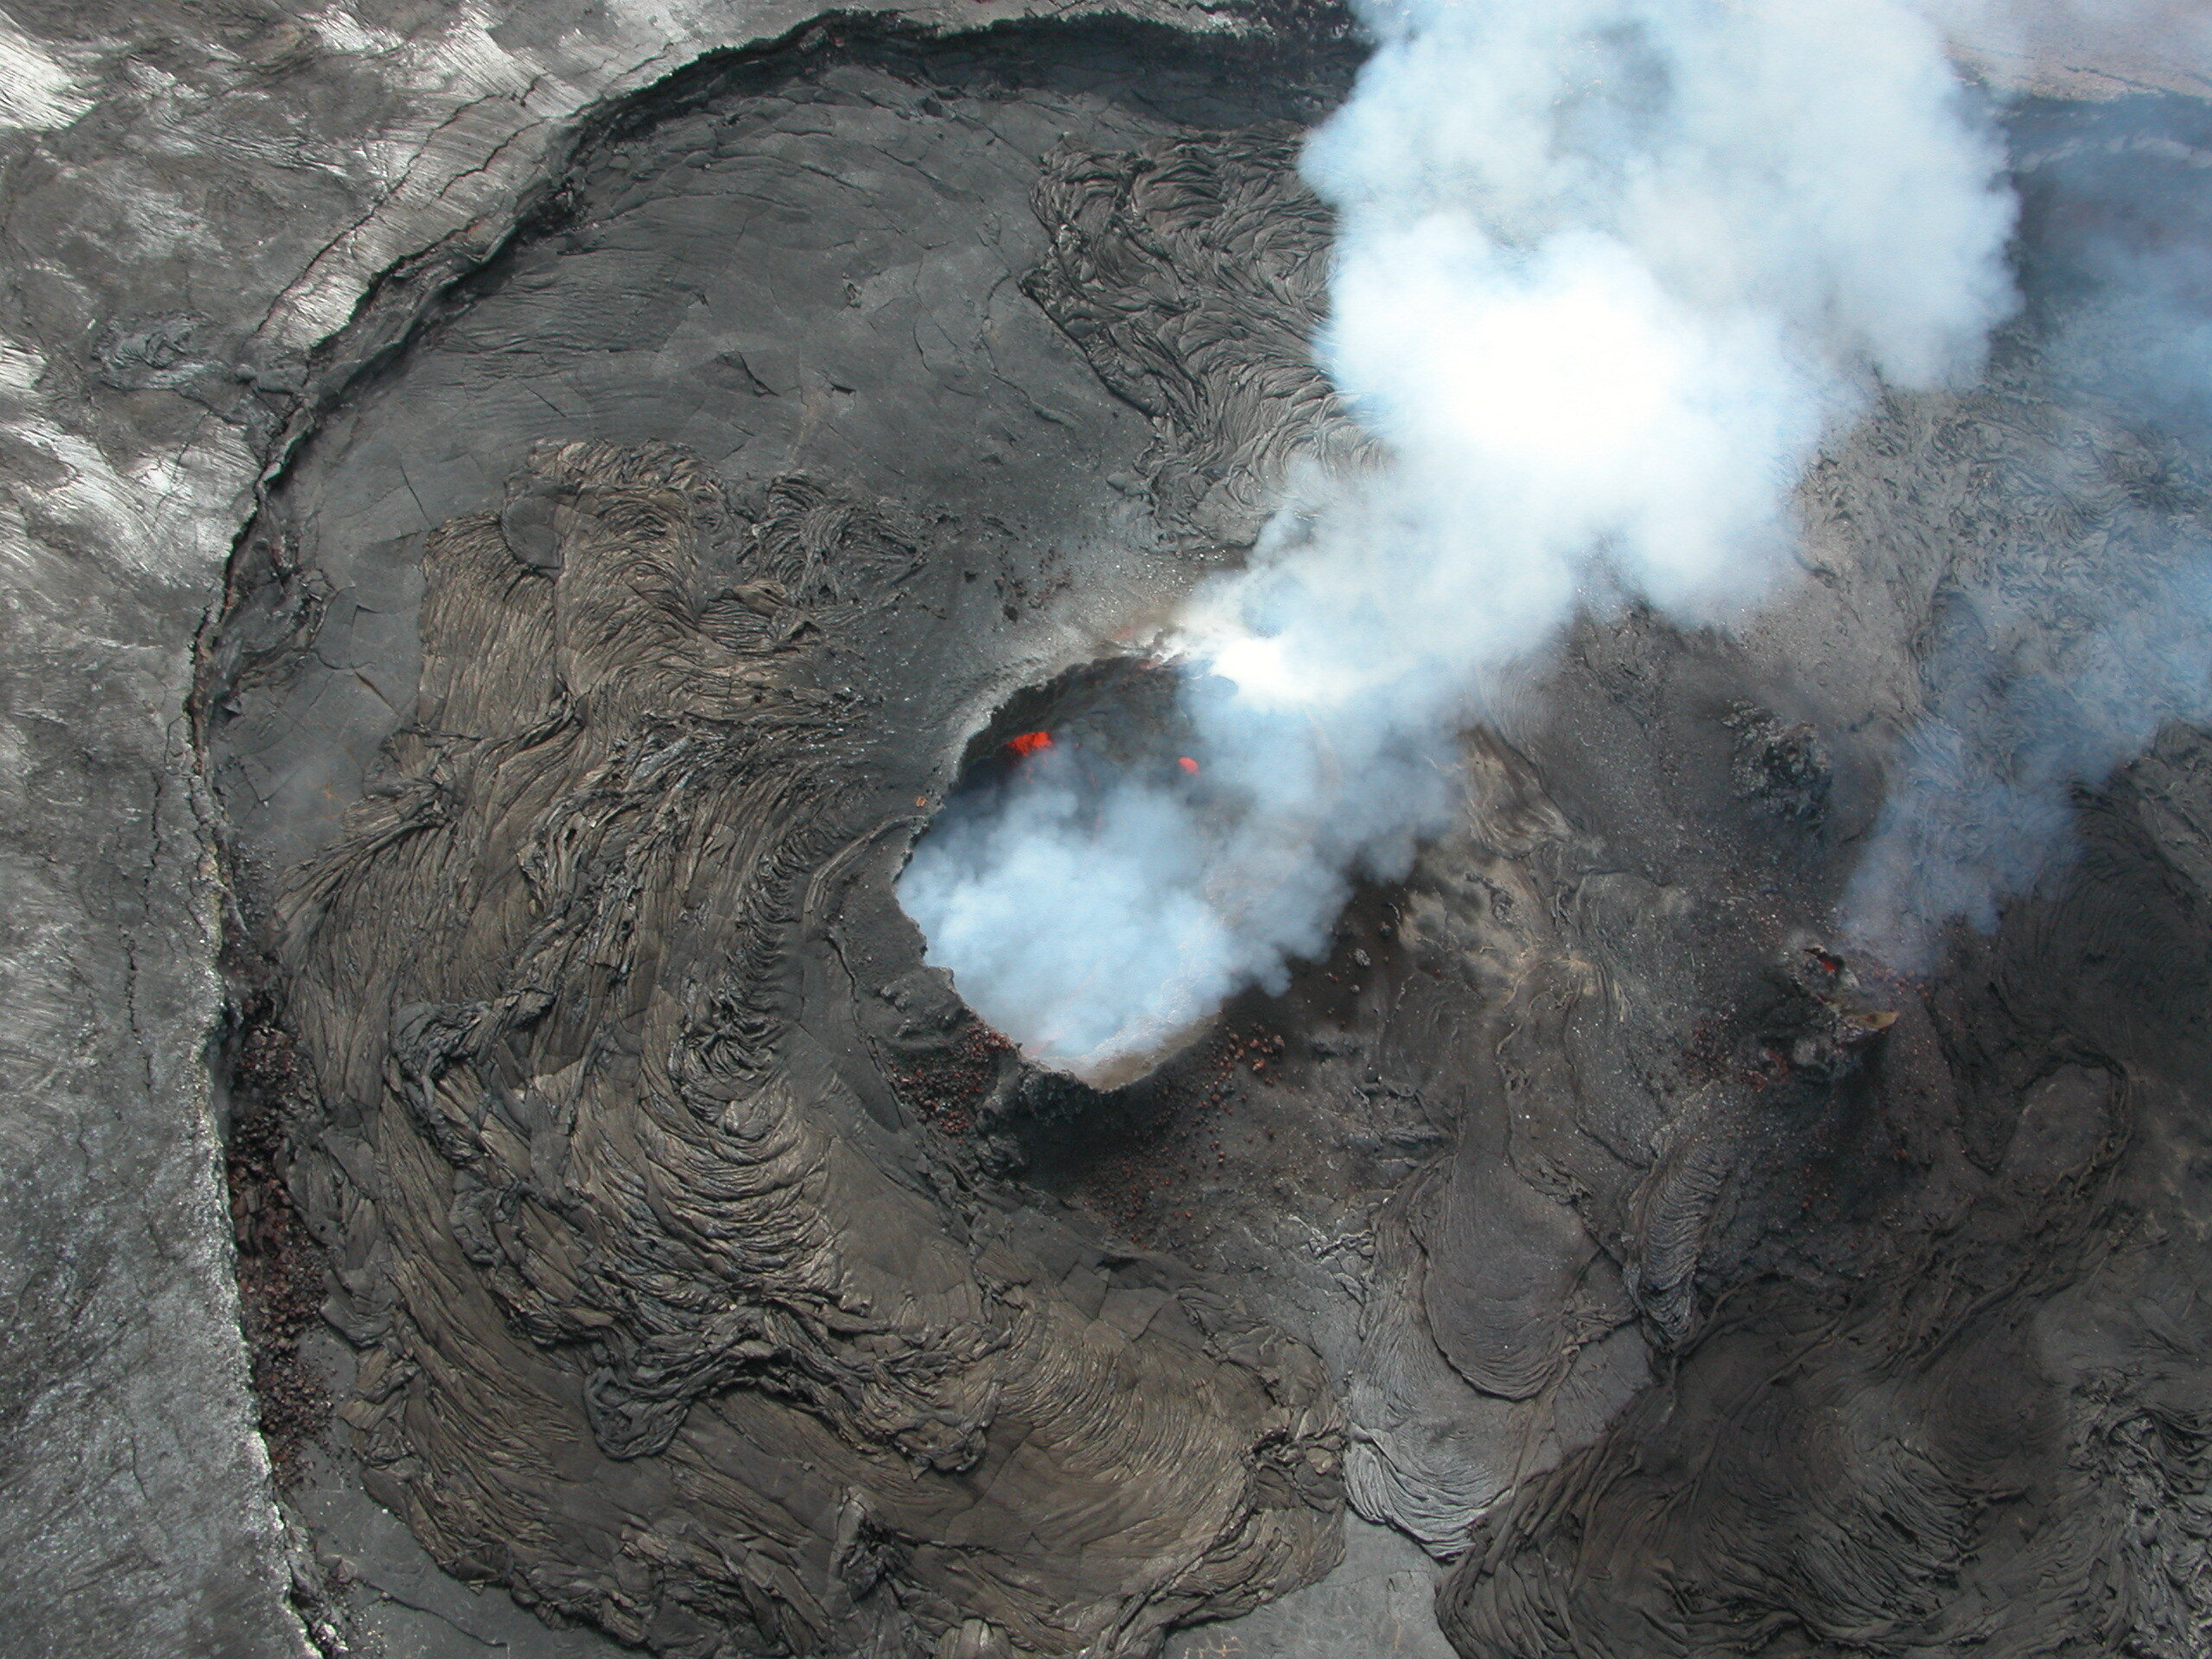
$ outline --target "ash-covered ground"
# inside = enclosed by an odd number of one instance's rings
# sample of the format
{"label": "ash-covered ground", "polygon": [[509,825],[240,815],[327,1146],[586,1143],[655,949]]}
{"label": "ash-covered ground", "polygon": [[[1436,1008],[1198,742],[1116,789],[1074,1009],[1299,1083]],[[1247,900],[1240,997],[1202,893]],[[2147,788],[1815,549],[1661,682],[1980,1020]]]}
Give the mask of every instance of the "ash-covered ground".
{"label": "ash-covered ground", "polygon": [[[1357,55],[1344,44],[1251,47],[1122,25],[1031,25],[944,43],[842,22],[657,88],[591,143],[539,217],[319,426],[244,543],[203,663],[202,726],[236,881],[233,976],[251,997],[232,1182],[280,1462],[333,1569],[335,1629],[404,1592],[512,1651],[582,1652],[586,1630],[666,1654],[1146,1655],[2202,1652],[2212,1635],[2207,1556],[2212,736],[2176,721],[2068,797],[2071,851],[1908,976],[1839,936],[1835,918],[1933,711],[1993,741],[2033,736],[2029,642],[2084,632],[2082,565],[2156,584],[2204,543],[2208,480],[2194,425],[2083,389],[2077,352],[2103,277],[2071,257],[2080,221],[2122,222],[2210,155],[2202,106],[2177,98],[2019,107],[2007,129],[2028,213],[2013,257],[2030,302],[1975,391],[1888,398],[1804,483],[1802,577],[1734,630],[1692,631],[1601,594],[1463,742],[1457,811],[1401,881],[1367,884],[1279,995],[1248,991],[1151,1077],[1106,1093],[1028,1067],[932,968],[892,885],[936,812],[1015,735],[1069,720],[1065,675],[1125,657],[1202,575],[1240,563],[1296,460],[1342,442],[1342,418],[1306,346],[1324,300],[1331,224],[1294,173],[1297,134],[1343,96]],[[461,1580],[503,1587],[558,1631],[452,1599],[362,1491]],[[300,1313],[314,1251],[332,1281],[320,1337]],[[1936,815],[1944,851],[1978,828]]]}

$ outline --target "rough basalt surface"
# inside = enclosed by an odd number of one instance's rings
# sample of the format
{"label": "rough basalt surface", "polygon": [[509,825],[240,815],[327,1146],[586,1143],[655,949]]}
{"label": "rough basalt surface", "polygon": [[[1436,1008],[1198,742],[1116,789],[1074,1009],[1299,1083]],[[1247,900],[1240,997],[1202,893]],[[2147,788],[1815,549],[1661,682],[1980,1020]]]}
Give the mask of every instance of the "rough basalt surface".
{"label": "rough basalt surface", "polygon": [[[820,1043],[804,1035],[809,1001],[875,990],[835,980],[843,887],[873,872],[887,828],[866,766],[872,709],[840,682],[830,643],[866,658],[882,650],[882,614],[923,550],[874,512],[789,478],[736,505],[680,453],[575,444],[540,452],[513,495],[545,503],[546,532],[518,549],[489,512],[442,525],[426,544],[421,700],[370,796],[278,901],[279,955],[327,1103],[315,1214],[340,1228],[350,1331],[373,1343],[347,1420],[366,1446],[371,1491],[412,1521],[442,1564],[664,1652],[910,1651],[980,1620],[990,1650],[1145,1652],[1167,1619],[1232,1613],[1333,1558],[1340,1431],[1313,1357],[1166,1263],[1110,1260],[1092,1240],[998,1203],[867,1109]],[[741,584],[719,608],[696,599],[701,548],[719,541]],[[792,972],[804,957],[827,982],[809,999]]]}

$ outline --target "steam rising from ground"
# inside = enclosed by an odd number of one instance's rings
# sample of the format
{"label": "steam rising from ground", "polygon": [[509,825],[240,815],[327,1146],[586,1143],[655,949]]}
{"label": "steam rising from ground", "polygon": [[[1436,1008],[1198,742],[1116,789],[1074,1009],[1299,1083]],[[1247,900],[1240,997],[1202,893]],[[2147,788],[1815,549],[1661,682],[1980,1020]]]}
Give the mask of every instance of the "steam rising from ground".
{"label": "steam rising from ground", "polygon": [[1876,376],[1906,389],[1959,381],[1979,372],[1986,332],[2012,302],[2000,251],[2012,217],[1997,143],[1961,94],[1930,26],[1890,0],[1409,0],[1363,12],[1380,44],[1346,106],[1312,139],[1304,172],[1340,216],[1338,262],[1319,359],[1389,459],[1366,474],[1301,479],[1244,569],[1201,590],[1162,646],[1188,674],[1185,702],[1202,783],[1147,774],[1085,787],[1064,760],[1033,766],[1008,782],[995,806],[926,836],[900,883],[900,898],[972,1006],[1046,1064],[1105,1081],[1192,1027],[1244,983],[1279,984],[1290,958],[1319,952],[1354,872],[1395,874],[1449,807],[1453,736],[1508,666],[1545,645],[1577,604],[1638,593],[1684,619],[1722,618],[1764,592],[1789,537],[1789,492],[1822,438],[1859,411]]}
{"label": "steam rising from ground", "polygon": [[2202,184],[2212,153],[2129,130],[2137,115],[2113,105],[2096,143],[2065,143],[2051,156],[2028,156],[2038,186],[2063,202],[2068,230],[2031,275],[2043,339],[2024,393],[2036,398],[2046,447],[2031,458],[2037,496],[2060,508],[2060,532],[2008,537],[2004,557],[1955,571],[1940,601],[1920,667],[1928,715],[1892,762],[1889,797],[1844,903],[1847,928],[1898,967],[1932,966],[1950,918],[1992,928],[1999,907],[2074,849],[2075,795],[2149,747],[2163,721],[2212,719],[2212,209]]}

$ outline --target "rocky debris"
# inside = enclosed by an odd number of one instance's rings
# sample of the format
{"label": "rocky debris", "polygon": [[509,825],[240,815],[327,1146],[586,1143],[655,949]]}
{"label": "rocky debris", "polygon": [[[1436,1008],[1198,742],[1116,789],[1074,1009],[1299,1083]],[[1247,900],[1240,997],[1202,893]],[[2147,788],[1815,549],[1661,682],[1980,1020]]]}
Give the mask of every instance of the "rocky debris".
{"label": "rocky debris", "polygon": [[922,1046],[903,1065],[894,1063],[887,1073],[904,1105],[944,1133],[957,1136],[969,1134],[1013,1077],[1014,1045],[970,1014],[952,1031]]}
{"label": "rocky debris", "polygon": [[1815,819],[1823,810],[1833,779],[1833,766],[1817,731],[1808,721],[1787,722],[1771,711],[1743,703],[1723,722],[1737,734],[1730,775],[1737,794],[1779,817],[1802,822]]}
{"label": "rocky debris", "polygon": [[320,1116],[313,1085],[292,1036],[278,1021],[265,994],[250,1003],[232,1034],[230,1064],[231,1116],[226,1146],[226,1169],[245,1332],[263,1433],[280,1486],[296,1481],[308,1448],[322,1440],[329,1427],[333,1402],[327,1387],[300,1354],[300,1337],[320,1324],[327,1288],[327,1261],[292,1198],[289,1187],[295,1130]]}

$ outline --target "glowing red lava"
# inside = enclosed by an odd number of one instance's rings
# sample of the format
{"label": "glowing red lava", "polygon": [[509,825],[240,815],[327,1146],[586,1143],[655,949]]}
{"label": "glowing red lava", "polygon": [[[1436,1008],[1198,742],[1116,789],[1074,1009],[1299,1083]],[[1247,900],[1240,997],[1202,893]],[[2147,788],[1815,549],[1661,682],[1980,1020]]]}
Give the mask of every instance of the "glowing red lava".
{"label": "glowing red lava", "polygon": [[1016,757],[1025,758],[1052,747],[1053,740],[1049,733],[1043,731],[1033,731],[1017,734],[1007,741],[1004,747]]}
{"label": "glowing red lava", "polygon": [[1178,760],[1179,766],[1186,773],[1196,775],[1200,770],[1198,761],[1191,756],[1180,756]]}

